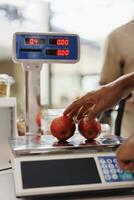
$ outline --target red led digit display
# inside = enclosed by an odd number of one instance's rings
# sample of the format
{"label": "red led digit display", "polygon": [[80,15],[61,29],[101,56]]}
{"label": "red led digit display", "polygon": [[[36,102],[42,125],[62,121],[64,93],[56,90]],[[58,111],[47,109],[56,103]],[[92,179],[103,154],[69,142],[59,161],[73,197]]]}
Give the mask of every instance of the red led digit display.
{"label": "red led digit display", "polygon": [[45,44],[45,39],[41,38],[42,39],[34,38],[25,38],[25,43],[29,45],[40,45]]}
{"label": "red led digit display", "polygon": [[59,45],[63,46],[63,45],[67,46],[69,44],[69,40],[67,39],[57,39],[57,45]]}
{"label": "red led digit display", "polygon": [[62,50],[58,49],[57,51],[57,55],[60,56],[68,56],[69,54],[69,50]]}
{"label": "red led digit display", "polygon": [[60,39],[54,38],[50,38],[49,40],[49,44],[53,45],[64,46],[68,46],[69,44],[69,39]]}
{"label": "red led digit display", "polygon": [[46,49],[46,55],[55,56],[69,56],[70,52],[68,49]]}

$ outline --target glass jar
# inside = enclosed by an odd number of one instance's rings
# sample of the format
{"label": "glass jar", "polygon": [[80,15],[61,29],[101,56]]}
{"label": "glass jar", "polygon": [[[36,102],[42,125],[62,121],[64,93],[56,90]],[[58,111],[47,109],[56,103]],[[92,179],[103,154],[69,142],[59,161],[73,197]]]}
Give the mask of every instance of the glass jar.
{"label": "glass jar", "polygon": [[0,74],[0,97],[9,97],[10,95],[10,88],[13,83],[15,83],[15,80],[10,76],[6,74]]}

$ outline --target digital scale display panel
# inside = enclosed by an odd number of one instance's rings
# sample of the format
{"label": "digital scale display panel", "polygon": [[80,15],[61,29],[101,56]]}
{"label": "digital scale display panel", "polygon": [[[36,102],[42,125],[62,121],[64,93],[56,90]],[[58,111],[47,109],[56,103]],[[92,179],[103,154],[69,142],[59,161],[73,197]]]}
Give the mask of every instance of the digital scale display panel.
{"label": "digital scale display panel", "polygon": [[46,34],[26,33],[16,33],[14,36],[14,41],[13,39],[14,45],[14,56],[16,61],[21,62],[29,61],[33,62],[37,60],[37,61],[50,62],[63,62],[74,63],[78,61],[79,59],[79,46],[80,44],[78,35],[74,34],[54,34],[50,33]]}
{"label": "digital scale display panel", "polygon": [[64,186],[72,185],[93,184],[101,183],[101,181],[97,168],[94,158],[81,158],[77,159],[71,159],[53,160],[33,161],[25,161],[21,162],[21,166],[22,178],[23,189],[34,188],[43,187]]}

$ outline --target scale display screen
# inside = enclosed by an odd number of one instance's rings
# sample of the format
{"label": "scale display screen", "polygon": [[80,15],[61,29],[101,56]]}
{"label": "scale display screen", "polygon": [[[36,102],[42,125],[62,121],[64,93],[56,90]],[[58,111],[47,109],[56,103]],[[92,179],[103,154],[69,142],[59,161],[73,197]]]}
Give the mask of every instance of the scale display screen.
{"label": "scale display screen", "polygon": [[101,181],[97,168],[94,158],[80,158],[76,159],[71,159],[53,160],[33,161],[25,161],[21,162],[21,166],[22,178],[23,189],[34,188],[43,187],[64,186],[72,185],[93,184],[101,183]]}
{"label": "scale display screen", "polygon": [[29,61],[36,61],[61,62],[77,62],[79,59],[79,39],[78,35],[74,34],[58,34],[50,33],[46,34],[32,33],[16,33],[14,36],[13,42],[14,50],[14,59],[20,62],[21,60],[22,62]]}

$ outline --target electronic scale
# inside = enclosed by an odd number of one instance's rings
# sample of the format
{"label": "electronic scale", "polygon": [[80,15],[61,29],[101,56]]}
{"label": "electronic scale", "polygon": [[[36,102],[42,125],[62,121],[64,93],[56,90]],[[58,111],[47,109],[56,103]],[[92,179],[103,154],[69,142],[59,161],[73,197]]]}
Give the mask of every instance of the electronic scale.
{"label": "electronic scale", "polygon": [[[65,142],[58,142],[58,140],[51,135],[26,134],[25,136],[11,138],[10,141],[12,160],[12,164],[14,175],[16,196],[53,195],[60,195],[74,193],[95,191],[105,191],[117,189],[134,189],[134,175],[129,172],[124,172],[119,169],[115,153],[117,147],[123,142],[123,138],[110,135],[111,136],[99,137],[93,141],[87,141],[76,131],[73,137]],[[52,33],[14,33],[13,46],[14,60],[23,64],[24,71],[36,70],[40,70],[43,63],[50,63],[54,62],[63,63],[76,63],[79,59],[80,52],[79,49],[80,44],[79,37],[74,34]],[[27,132],[28,130],[29,124],[26,120],[27,124]],[[28,121],[28,112],[26,118]]]}
{"label": "electronic scale", "polygon": [[[13,39],[13,60],[18,63],[21,63],[25,73],[25,116],[26,126],[27,132],[30,132],[34,130],[31,128],[30,119],[30,111],[33,111],[33,108],[31,108],[31,103],[29,97],[30,89],[31,91],[30,84],[30,72],[36,70],[36,73],[41,70],[43,63],[75,63],[79,61],[80,53],[80,41],[79,36],[75,34],[71,34],[47,33],[26,33],[19,32],[14,34]],[[35,115],[34,111],[32,115]],[[31,123],[36,123],[35,121]]]}

